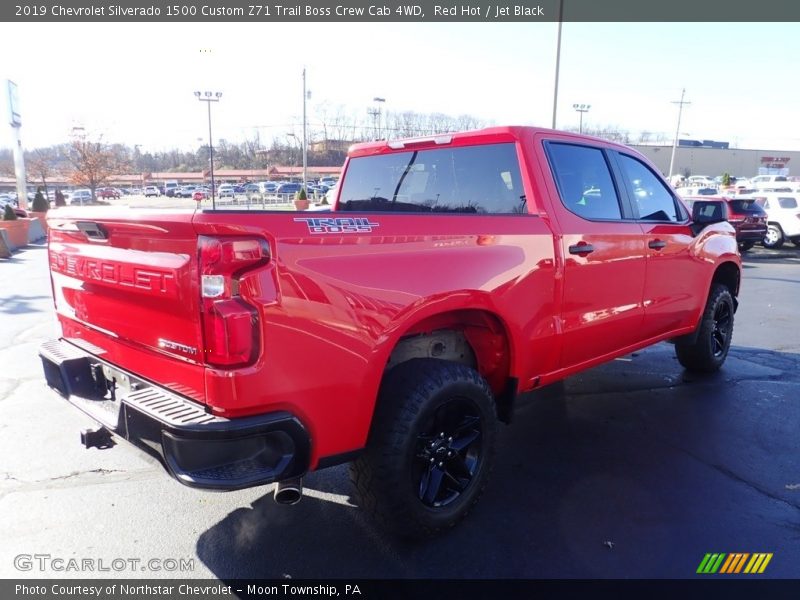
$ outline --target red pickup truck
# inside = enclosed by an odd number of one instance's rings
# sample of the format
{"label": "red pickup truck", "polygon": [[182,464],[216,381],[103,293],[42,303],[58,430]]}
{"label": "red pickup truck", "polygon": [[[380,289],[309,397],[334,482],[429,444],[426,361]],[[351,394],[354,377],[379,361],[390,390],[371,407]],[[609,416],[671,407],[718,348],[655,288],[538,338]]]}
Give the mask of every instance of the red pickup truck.
{"label": "red pickup truck", "polygon": [[717,201],[697,201],[692,216],[653,166],[633,149],[595,138],[528,127],[498,127],[477,131],[355,145],[349,153],[332,212],[297,212],[230,210],[172,211],[118,209],[49,211],[49,257],[55,308],[63,334],[40,350],[48,384],[103,426],[84,433],[89,446],[110,431],[157,457],[180,483],[201,488],[236,489],[276,482],[276,500],[293,504],[302,494],[301,475],[348,461],[360,506],[388,528],[407,536],[430,536],[461,520],[482,492],[491,468],[499,422],[511,422],[516,396],[659,341],[672,340],[683,367],[708,373],[723,365],[731,340],[741,269],[735,236]]}

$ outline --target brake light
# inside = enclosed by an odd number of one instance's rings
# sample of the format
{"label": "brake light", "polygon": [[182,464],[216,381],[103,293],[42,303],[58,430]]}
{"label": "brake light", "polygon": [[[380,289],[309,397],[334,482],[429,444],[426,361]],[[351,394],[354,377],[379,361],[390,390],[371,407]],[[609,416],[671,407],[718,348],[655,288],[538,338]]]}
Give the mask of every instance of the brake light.
{"label": "brake light", "polygon": [[239,237],[220,238],[200,235],[198,245],[204,349],[204,360],[209,365],[228,368],[244,366],[253,362],[256,358],[259,346],[259,322],[257,310],[239,295],[239,279],[245,273],[268,262],[270,258],[268,245],[264,239]]}
{"label": "brake light", "polygon": [[747,217],[744,215],[736,213],[731,213],[728,219],[729,223],[744,223]]}

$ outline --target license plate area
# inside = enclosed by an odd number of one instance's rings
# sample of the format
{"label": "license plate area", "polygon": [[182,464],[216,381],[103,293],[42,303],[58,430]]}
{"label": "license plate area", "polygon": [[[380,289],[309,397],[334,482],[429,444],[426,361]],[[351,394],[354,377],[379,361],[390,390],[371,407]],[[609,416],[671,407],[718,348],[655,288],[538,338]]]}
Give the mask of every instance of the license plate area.
{"label": "license plate area", "polygon": [[146,386],[141,382],[133,380],[129,375],[73,347],[55,342],[46,344],[40,349],[40,353],[48,385],[103,425],[113,430],[117,431],[124,427],[124,417],[122,411],[122,399],[133,391],[140,390]]}

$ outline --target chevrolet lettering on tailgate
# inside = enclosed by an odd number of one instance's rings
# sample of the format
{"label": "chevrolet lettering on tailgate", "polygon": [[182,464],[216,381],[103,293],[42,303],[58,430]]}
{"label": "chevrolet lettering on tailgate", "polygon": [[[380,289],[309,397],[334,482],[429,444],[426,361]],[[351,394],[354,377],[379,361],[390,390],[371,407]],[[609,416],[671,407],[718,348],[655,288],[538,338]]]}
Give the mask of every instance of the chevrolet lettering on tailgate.
{"label": "chevrolet lettering on tailgate", "polygon": [[52,272],[67,275],[85,281],[95,281],[108,285],[134,289],[155,294],[173,297],[177,294],[177,287],[175,281],[175,273],[170,270],[161,270],[150,267],[143,267],[120,262],[60,253],[50,250],[50,264]]}

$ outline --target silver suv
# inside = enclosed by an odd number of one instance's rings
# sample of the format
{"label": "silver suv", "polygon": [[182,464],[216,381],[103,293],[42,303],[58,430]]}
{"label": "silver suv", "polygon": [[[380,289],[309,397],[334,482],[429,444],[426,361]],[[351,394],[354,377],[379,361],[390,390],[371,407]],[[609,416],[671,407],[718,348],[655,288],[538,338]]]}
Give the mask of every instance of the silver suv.
{"label": "silver suv", "polygon": [[92,197],[90,189],[78,189],[70,193],[69,200],[71,205],[83,205],[92,203]]}

